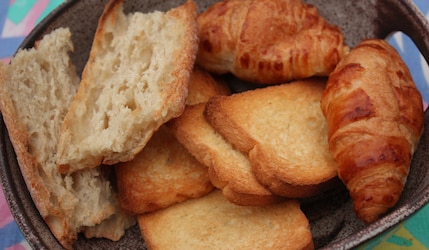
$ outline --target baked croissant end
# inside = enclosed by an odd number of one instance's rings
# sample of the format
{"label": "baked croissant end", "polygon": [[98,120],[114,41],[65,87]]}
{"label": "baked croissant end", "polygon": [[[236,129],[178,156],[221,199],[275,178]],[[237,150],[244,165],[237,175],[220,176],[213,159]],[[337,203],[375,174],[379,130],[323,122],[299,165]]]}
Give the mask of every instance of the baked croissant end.
{"label": "baked croissant end", "polygon": [[414,83],[407,67],[395,49],[383,40],[375,39],[363,41],[344,57],[331,74],[321,101],[321,107],[327,120],[329,147],[337,164],[339,177],[347,187],[353,201],[355,213],[363,222],[370,223],[374,221],[396,204],[403,190],[409,171],[412,156],[421,136],[423,128],[423,111],[422,98]]}
{"label": "baked croissant end", "polygon": [[199,52],[197,56],[197,64],[209,71],[217,74],[232,73],[237,77],[244,80],[264,84],[282,83],[312,76],[327,76],[335,67],[338,62],[350,50],[344,44],[344,38],[339,28],[328,23],[318,12],[314,6],[302,3],[301,0],[226,0],[214,4],[197,17],[197,26],[199,38]]}

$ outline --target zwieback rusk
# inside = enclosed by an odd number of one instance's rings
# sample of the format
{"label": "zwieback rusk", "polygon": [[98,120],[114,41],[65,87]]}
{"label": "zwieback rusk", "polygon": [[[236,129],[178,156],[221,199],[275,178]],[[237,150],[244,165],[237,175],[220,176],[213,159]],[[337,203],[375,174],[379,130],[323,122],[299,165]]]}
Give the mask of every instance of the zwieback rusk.
{"label": "zwieback rusk", "polygon": [[247,154],[241,152],[219,134],[215,130],[206,120],[204,116],[205,102],[191,106],[187,106],[183,114],[179,117],[171,120],[167,124],[175,136],[187,149],[195,158],[208,167],[210,179],[214,186],[222,190],[223,194],[229,201],[239,205],[247,205],[258,206],[272,204],[280,201],[280,198],[274,195],[257,180],[253,173]]}
{"label": "zwieback rusk", "polygon": [[300,0],[226,0],[215,3],[197,17],[198,35],[200,39],[197,60],[197,64],[215,74],[233,73],[236,77],[248,81],[263,84],[281,83],[313,76],[327,76],[335,67],[338,62],[349,50],[344,43],[344,38],[340,29],[334,25],[328,23],[318,12],[315,6],[304,3]]}
{"label": "zwieback rusk", "polygon": [[191,0],[167,12],[156,11],[149,13],[136,12],[127,14],[123,12],[123,0],[112,0],[106,6],[104,12],[100,18],[88,61],[84,69],[81,82],[77,93],[64,120],[58,150],[57,167],[62,174],[96,166],[102,163],[108,165],[131,160],[146,144],[149,139],[160,126],[171,118],[179,116],[183,112],[187,95],[187,86],[194,63],[198,46],[196,30],[196,4]]}
{"label": "zwieback rusk", "polygon": [[52,233],[64,248],[71,249],[74,241],[78,238],[78,232],[84,232],[86,237],[104,237],[118,241],[126,229],[135,223],[135,219],[122,212],[116,199],[116,195],[110,182],[99,167],[70,174],[62,175],[58,172],[55,160],[56,151],[63,119],[76,92],[79,84],[79,78],[68,54],[74,50],[69,29],[59,28],[44,36],[41,41],[37,41],[34,48],[18,51],[9,65],[0,64],[0,107],[5,124],[8,130],[9,136],[15,151],[22,175],[36,207]]}
{"label": "zwieback rusk", "polygon": [[192,105],[207,102],[210,97],[217,95],[230,95],[231,92],[227,84],[224,80],[218,78],[214,78],[211,74],[197,66],[195,66],[190,77],[188,85],[188,95],[186,101],[186,107]]}
{"label": "zwieback rusk", "polygon": [[287,200],[278,204],[267,206],[240,206],[230,202],[223,196],[220,190],[216,190],[203,197],[189,200],[155,212],[139,215],[138,220],[141,233],[149,249],[240,249],[283,249],[287,250],[300,249],[314,249],[312,237],[308,220],[300,208],[299,203],[295,200]]}
{"label": "zwieback rusk", "polygon": [[[117,164],[115,168],[120,204],[123,209],[132,214],[140,214],[157,210],[164,208],[176,203],[182,202],[190,198],[196,198],[204,195],[210,192],[214,188],[209,178],[208,168],[193,157],[176,139],[166,125],[162,125],[154,134],[141,152],[137,154],[133,160]],[[229,94],[229,90],[225,83],[217,82],[206,71],[196,68],[192,72],[190,79],[187,104],[193,104],[201,102],[206,102],[211,96],[219,94]]]}
{"label": "zwieback rusk", "polygon": [[357,216],[364,222],[369,223],[373,222],[397,203],[406,182],[412,156],[423,130],[423,111],[422,98],[414,83],[407,67],[395,49],[384,40],[376,39],[362,41],[340,62],[329,78],[325,92],[322,98],[321,106],[327,120],[328,128],[329,147],[337,164],[339,176],[349,190]]}
{"label": "zwieback rusk", "polygon": [[196,198],[207,194],[214,188],[209,178],[208,172],[208,168],[196,160],[175,138],[166,126],[161,126],[159,130],[154,134],[144,148],[132,161],[119,163],[115,168],[120,204],[123,209],[129,213],[135,215],[155,211],[186,200],[190,198]]}
{"label": "zwieback rusk", "polygon": [[320,106],[320,100],[325,87],[326,79],[319,79],[315,78],[252,90],[231,95],[226,97],[220,96],[211,97],[206,105],[205,116],[208,122],[227,140],[242,152],[248,154],[252,170],[258,180],[274,194],[293,198],[313,196],[330,188],[337,183],[336,165],[328,148],[326,120],[322,113]]}

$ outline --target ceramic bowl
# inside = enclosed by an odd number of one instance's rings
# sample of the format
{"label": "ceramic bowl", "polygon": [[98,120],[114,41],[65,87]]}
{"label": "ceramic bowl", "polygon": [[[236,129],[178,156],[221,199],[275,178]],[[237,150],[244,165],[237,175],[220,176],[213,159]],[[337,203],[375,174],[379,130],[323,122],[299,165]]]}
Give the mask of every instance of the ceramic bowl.
{"label": "ceramic bowl", "polygon": [[[414,156],[407,184],[399,202],[390,212],[374,223],[367,225],[357,220],[352,208],[351,202],[345,189],[332,191],[313,199],[304,201],[302,206],[310,221],[315,242],[317,248],[334,249],[347,249],[352,248],[378,235],[408,217],[429,202],[429,112],[425,111],[425,130]],[[343,30],[348,45],[352,47],[365,38],[386,38],[394,32],[401,31],[410,37],[427,61],[429,57],[429,25],[424,17],[409,0],[308,0],[309,3],[314,4],[328,21],[337,25]],[[4,123],[0,120],[0,175],[5,195],[15,219],[31,247],[35,249],[60,249],[61,245],[55,239],[39,214],[33,203],[22,177]],[[22,43],[21,48],[30,47],[45,34],[60,26],[69,27],[72,32],[75,51],[72,55],[72,59],[80,75],[87,59],[98,19],[107,0],[70,0],[62,4],[37,26]],[[145,244],[136,225],[128,230],[123,238],[117,242],[101,239],[86,239],[80,236],[74,247],[78,249],[146,249]],[[125,0],[126,12],[138,11],[147,12],[155,10],[167,10],[178,5],[184,1],[144,0]],[[216,0],[197,0],[200,12]]]}

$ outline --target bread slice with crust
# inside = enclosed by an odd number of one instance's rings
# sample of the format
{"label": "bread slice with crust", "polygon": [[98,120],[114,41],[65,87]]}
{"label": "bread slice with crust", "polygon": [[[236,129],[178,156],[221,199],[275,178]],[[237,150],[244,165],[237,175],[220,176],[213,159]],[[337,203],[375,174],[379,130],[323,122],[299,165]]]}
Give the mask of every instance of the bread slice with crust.
{"label": "bread slice with crust", "polygon": [[[118,163],[115,169],[121,207],[132,214],[140,214],[157,210],[164,208],[176,203],[182,202],[190,198],[194,198],[202,196],[210,192],[214,188],[209,178],[208,168],[196,160],[175,138],[168,127],[163,125],[155,133],[141,152],[132,160],[128,162]],[[210,74],[203,70],[195,68],[192,73],[190,79],[188,93],[187,104],[192,104],[202,102],[206,102],[211,96],[219,94],[230,94],[226,84],[216,81]]]}
{"label": "bread slice with crust", "polygon": [[[88,237],[106,237],[113,240],[118,240],[124,234],[124,230],[135,223],[135,219],[126,215],[119,207],[113,188],[109,180],[103,173],[100,167],[65,175],[61,175],[57,170],[55,159],[56,151],[63,119],[76,92],[79,84],[79,78],[69,57],[68,53],[74,50],[69,29],[60,28],[55,30],[36,43],[35,47],[27,50],[19,50],[8,65],[0,64],[0,107],[9,136],[15,151],[21,172],[35,205],[53,234],[64,248],[71,249],[81,230],[85,232]],[[111,227],[105,223],[108,221],[116,227]]]}
{"label": "bread slice with crust", "polygon": [[206,103],[210,97],[217,95],[230,95],[231,93],[226,82],[220,79],[214,77],[209,73],[205,70],[195,66],[190,77],[188,85],[188,94],[186,102],[186,105],[192,105],[200,103]]}
{"label": "bread slice with crust", "polygon": [[279,197],[275,196],[256,179],[253,173],[247,154],[244,154],[235,148],[217,132],[214,129],[206,120],[203,115],[206,103],[200,103],[192,106],[188,106],[180,117],[171,120],[168,124],[176,138],[182,143],[195,158],[208,167],[211,181],[217,188],[222,189],[223,193],[228,200],[239,205],[249,205],[256,206],[272,204],[279,201]]}
{"label": "bread slice with crust", "polygon": [[60,173],[69,173],[81,169],[92,168],[102,163],[108,165],[131,160],[146,144],[155,131],[168,120],[181,114],[185,106],[189,76],[193,68],[197,50],[196,19],[196,4],[191,0],[167,12],[156,11],[149,13],[136,12],[128,14],[123,13],[123,0],[112,0],[106,6],[104,12],[100,18],[88,61],[84,69],[78,92],[64,120],[58,150],[57,162]]}
{"label": "bread slice with crust", "polygon": [[230,202],[223,196],[220,190],[216,190],[203,197],[189,200],[162,210],[138,216],[138,222],[143,237],[149,249],[240,249],[314,249],[309,223],[296,200],[288,200],[275,205],[265,206],[240,206]]}
{"label": "bread slice with crust", "polygon": [[326,122],[320,107],[320,100],[325,87],[326,79],[309,79],[243,92],[226,97],[220,96],[212,97],[206,105],[205,116],[210,124],[231,143],[244,153],[248,154],[252,170],[258,180],[272,192],[280,196],[295,198],[309,197],[324,191],[337,182],[336,166],[328,148]]}
{"label": "bread slice with crust", "polygon": [[145,147],[132,161],[128,162],[120,163],[115,167],[121,207],[128,212],[135,215],[150,212],[164,208],[176,203],[182,202],[190,198],[196,198],[204,195],[213,190],[213,186],[209,179],[207,167],[198,162],[174,137],[166,126],[161,126],[161,128],[154,134]]}

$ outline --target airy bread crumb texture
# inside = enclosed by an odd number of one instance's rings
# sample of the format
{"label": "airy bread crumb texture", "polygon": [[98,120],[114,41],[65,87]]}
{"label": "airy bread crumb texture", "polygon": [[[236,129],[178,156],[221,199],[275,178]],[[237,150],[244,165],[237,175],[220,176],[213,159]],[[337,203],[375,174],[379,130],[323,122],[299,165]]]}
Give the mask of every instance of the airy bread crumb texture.
{"label": "airy bread crumb texture", "polygon": [[168,120],[181,114],[184,108],[187,94],[187,83],[195,60],[197,45],[195,18],[196,7],[193,2],[189,2],[166,13],[157,11],[150,13],[135,12],[125,15],[122,9],[122,1],[116,1],[107,6],[98,27],[88,62],[84,70],[78,93],[65,119],[62,131],[57,162],[61,173],[72,172],[86,168],[91,168],[103,163],[108,165],[131,160],[143,148],[156,129]]}
{"label": "airy bread crumb texture", "polygon": [[[62,121],[77,90],[80,81],[73,66],[70,61],[68,54],[73,48],[69,29],[59,28],[36,43],[35,47],[27,50],[20,50],[12,59],[10,65],[1,65],[0,90],[1,110],[24,178],[36,206],[47,223],[54,235],[65,248],[70,248],[82,227],[91,227],[96,225],[106,218],[115,213],[120,214],[112,199],[112,189],[109,181],[103,176],[99,168],[67,175],[61,175],[57,170],[56,161],[56,152]],[[123,235],[125,227],[120,227]]]}

